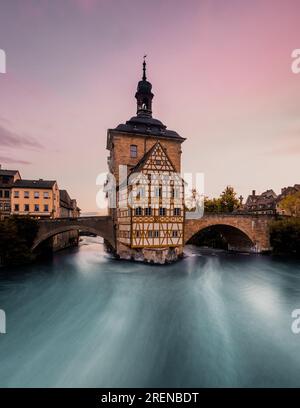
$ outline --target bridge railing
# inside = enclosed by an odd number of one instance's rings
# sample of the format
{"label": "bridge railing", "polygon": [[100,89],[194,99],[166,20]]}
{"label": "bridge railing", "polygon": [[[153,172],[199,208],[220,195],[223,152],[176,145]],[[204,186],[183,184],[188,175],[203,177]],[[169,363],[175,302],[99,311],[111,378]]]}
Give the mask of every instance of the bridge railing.
{"label": "bridge railing", "polygon": [[103,220],[108,220],[112,218],[109,216],[91,216],[83,217],[85,216],[80,216],[78,217],[62,217],[47,219],[39,219],[38,222],[44,223],[66,221],[75,221],[94,220],[98,220],[102,219]]}

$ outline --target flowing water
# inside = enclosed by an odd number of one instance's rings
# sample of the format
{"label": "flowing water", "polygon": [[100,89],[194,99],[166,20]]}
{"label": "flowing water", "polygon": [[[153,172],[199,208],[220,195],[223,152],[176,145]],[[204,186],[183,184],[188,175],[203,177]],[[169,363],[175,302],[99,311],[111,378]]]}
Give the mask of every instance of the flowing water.
{"label": "flowing water", "polygon": [[0,386],[35,387],[191,387],[214,386],[300,386],[300,335],[291,333],[292,310],[300,307],[300,262],[255,255],[240,255],[204,250],[194,247],[187,247],[187,257],[176,264],[165,266],[154,266],[115,260],[106,255],[101,244],[94,238],[85,238],[78,248],[57,253],[52,260],[11,271],[0,271],[0,308],[6,312],[7,334],[0,334]]}

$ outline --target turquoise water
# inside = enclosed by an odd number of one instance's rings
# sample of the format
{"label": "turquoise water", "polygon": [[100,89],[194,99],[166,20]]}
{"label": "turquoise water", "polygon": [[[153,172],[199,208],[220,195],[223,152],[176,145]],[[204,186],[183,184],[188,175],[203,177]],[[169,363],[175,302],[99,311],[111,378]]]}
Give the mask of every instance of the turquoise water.
{"label": "turquoise water", "polygon": [[113,260],[104,253],[102,245],[92,238],[86,238],[79,248],[56,254],[52,261],[0,274],[0,308],[5,310],[7,318],[7,334],[0,335],[0,386],[5,387],[63,387],[192,387],[215,386],[300,386],[300,336],[291,332],[291,311],[300,307],[300,262],[280,260],[265,256],[236,255],[227,253],[205,251],[195,247],[188,247],[186,259],[170,266],[153,266]]}

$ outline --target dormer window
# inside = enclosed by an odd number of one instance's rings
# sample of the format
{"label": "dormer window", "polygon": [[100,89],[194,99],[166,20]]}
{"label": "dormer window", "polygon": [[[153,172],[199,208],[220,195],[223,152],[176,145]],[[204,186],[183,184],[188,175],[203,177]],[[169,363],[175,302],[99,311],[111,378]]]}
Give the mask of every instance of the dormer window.
{"label": "dormer window", "polygon": [[137,156],[137,145],[130,145],[130,157],[132,158],[136,158]]}

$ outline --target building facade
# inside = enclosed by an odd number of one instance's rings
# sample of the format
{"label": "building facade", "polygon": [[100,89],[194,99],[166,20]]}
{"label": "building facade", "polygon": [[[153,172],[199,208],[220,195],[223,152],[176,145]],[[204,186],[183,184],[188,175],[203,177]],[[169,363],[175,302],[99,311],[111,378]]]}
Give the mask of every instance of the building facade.
{"label": "building facade", "polygon": [[50,218],[79,217],[81,211],[77,204],[76,199],[72,199],[66,190],[59,190],[56,180],[45,180],[41,179],[35,180],[22,179],[18,170],[12,170],[2,169],[0,164],[0,220],[11,215],[30,216],[36,218]]}
{"label": "building facade", "polygon": [[67,191],[65,190],[59,190],[59,195],[60,199],[59,206],[59,210],[58,217],[61,218],[75,218],[80,216],[80,209],[77,205],[77,203],[76,199],[71,199]]}
{"label": "building facade", "polygon": [[244,211],[249,212],[255,214],[276,214],[277,196],[275,192],[271,188],[260,194],[256,194],[256,190],[253,190],[251,195],[249,195],[243,208]]}
{"label": "building facade", "polygon": [[285,215],[289,215],[286,210],[281,207],[282,200],[289,196],[300,193],[300,184],[295,184],[294,186],[290,186],[282,188],[280,194],[278,195],[271,189],[267,190],[260,194],[256,194],[256,190],[253,190],[251,195],[249,195],[244,206],[242,206],[242,210],[250,213],[257,214],[269,214],[276,215],[274,214]]}
{"label": "building facade", "polygon": [[11,214],[20,215],[28,215],[37,218],[55,218],[59,217],[59,209],[60,203],[58,186],[56,181],[52,180],[27,180],[19,179],[13,184],[11,192]]}
{"label": "building facade", "polygon": [[152,117],[152,104],[153,96],[151,83],[146,80],[146,64],[144,60],[143,67],[143,77],[139,82],[135,96],[137,103],[137,114],[125,123],[107,131],[107,148],[110,153],[108,160],[109,171],[113,176],[116,190],[110,184],[107,188],[109,196],[110,207],[115,207],[109,209],[114,224],[116,239],[116,252],[119,257],[125,259],[132,259],[158,263],[163,263],[175,260],[183,254],[184,193],[184,183],[180,176],[181,166],[181,145],[185,139],[174,131],[168,130],[162,122]]}
{"label": "building facade", "polygon": [[11,193],[12,187],[15,181],[19,180],[21,178],[18,170],[8,170],[2,169],[0,164],[0,219],[9,216],[11,213]]}

